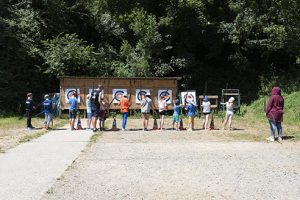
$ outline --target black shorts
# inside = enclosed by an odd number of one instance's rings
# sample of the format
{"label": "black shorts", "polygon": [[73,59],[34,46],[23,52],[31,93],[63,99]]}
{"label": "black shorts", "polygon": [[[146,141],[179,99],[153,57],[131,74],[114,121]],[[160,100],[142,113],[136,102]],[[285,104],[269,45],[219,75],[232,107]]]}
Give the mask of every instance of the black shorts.
{"label": "black shorts", "polygon": [[76,110],[69,110],[69,119],[76,119]]}
{"label": "black shorts", "polygon": [[92,113],[92,117],[94,117],[98,118],[99,114],[99,109],[94,109],[96,110],[92,109],[91,111]]}
{"label": "black shorts", "polygon": [[161,111],[158,113],[161,115],[166,115],[167,111],[165,110]]}
{"label": "black shorts", "polygon": [[203,115],[209,115],[211,113],[209,112],[207,113],[203,113]]}

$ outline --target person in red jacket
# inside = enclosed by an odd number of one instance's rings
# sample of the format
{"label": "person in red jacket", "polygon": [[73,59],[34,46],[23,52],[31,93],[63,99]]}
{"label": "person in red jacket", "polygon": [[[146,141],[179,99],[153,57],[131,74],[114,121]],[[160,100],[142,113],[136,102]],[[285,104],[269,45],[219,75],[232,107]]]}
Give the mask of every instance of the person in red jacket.
{"label": "person in red jacket", "polygon": [[281,124],[283,120],[284,98],[281,95],[281,89],[278,87],[274,87],[272,90],[272,95],[271,95],[266,108],[266,115],[269,121],[271,133],[271,136],[266,140],[273,141],[271,142],[275,141],[275,131],[277,128],[278,136],[278,141],[282,141],[282,128]]}
{"label": "person in red jacket", "polygon": [[126,129],[127,118],[128,116],[129,108],[131,105],[130,100],[129,102],[128,95],[125,93],[124,93],[122,98],[119,103],[120,107],[121,107],[122,119],[122,131],[125,131]]}

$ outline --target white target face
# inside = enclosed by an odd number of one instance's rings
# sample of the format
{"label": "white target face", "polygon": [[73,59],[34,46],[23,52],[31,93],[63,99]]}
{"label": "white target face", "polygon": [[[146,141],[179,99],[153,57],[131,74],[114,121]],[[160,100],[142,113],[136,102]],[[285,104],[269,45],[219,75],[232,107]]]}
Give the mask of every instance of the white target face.
{"label": "white target face", "polygon": [[166,102],[167,104],[171,104],[172,102],[172,90],[164,89],[160,89],[162,90],[158,90],[158,101],[159,101],[161,97],[165,97],[166,98]]}
{"label": "white target face", "polygon": [[187,91],[185,92],[181,92],[181,104],[188,104],[192,102],[192,101],[196,102],[196,92],[194,91]]}
{"label": "white target face", "polygon": [[127,89],[113,89],[112,93],[113,95],[113,99],[114,97],[113,103],[119,103],[119,102],[123,96],[124,93],[127,93]]}
{"label": "white target face", "polygon": [[141,103],[141,97],[142,95],[146,95],[148,92],[150,95],[150,89],[136,89],[136,103]]}
{"label": "white target face", "polygon": [[65,99],[66,103],[69,103],[69,99],[70,99],[72,94],[75,94],[75,99],[76,97],[79,104],[80,102],[80,89],[78,88],[79,89],[72,88],[68,88],[66,89],[65,90]]}

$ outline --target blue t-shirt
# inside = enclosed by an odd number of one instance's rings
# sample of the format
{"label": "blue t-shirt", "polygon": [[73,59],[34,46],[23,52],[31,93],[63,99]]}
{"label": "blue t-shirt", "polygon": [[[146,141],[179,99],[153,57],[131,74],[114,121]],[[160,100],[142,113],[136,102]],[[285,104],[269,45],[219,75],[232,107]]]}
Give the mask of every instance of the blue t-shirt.
{"label": "blue t-shirt", "polygon": [[179,115],[180,111],[180,106],[175,104],[174,105],[174,111],[173,115]]}
{"label": "blue t-shirt", "polygon": [[52,112],[52,100],[48,99],[46,99],[45,101],[44,99],[43,106],[45,115],[46,114],[51,114]]}
{"label": "blue t-shirt", "polygon": [[195,117],[196,108],[193,104],[189,104],[191,105],[188,105],[187,110],[187,116],[193,117],[194,115]]}
{"label": "blue t-shirt", "polygon": [[69,101],[70,106],[69,110],[76,110],[77,108],[77,99],[75,98],[70,98]]}
{"label": "blue t-shirt", "polygon": [[87,113],[91,113],[92,112],[91,109],[92,109],[91,106],[91,102],[88,98],[86,101],[86,105]]}

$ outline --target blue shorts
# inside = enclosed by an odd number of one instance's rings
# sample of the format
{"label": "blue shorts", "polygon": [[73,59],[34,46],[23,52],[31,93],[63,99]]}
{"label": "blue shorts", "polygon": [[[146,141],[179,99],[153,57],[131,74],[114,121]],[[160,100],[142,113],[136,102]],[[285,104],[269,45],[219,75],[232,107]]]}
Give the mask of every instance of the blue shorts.
{"label": "blue shorts", "polygon": [[69,119],[76,119],[76,112],[78,111],[74,110],[69,110]]}
{"label": "blue shorts", "polygon": [[87,119],[91,119],[92,117],[92,113],[87,113]]}
{"label": "blue shorts", "polygon": [[48,124],[52,121],[53,115],[50,113],[45,113],[45,119],[44,124]]}

